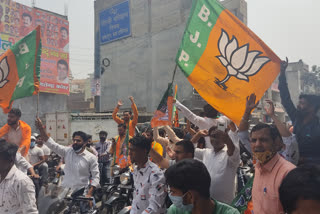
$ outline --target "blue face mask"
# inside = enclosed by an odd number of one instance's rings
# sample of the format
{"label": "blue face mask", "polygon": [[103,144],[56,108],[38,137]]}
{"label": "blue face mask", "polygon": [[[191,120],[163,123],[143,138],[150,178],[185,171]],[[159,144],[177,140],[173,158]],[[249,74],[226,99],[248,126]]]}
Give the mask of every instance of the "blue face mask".
{"label": "blue face mask", "polygon": [[182,196],[173,196],[170,192],[169,197],[170,199],[175,206],[180,209],[184,211],[191,212],[193,208],[193,204],[189,204],[187,205],[183,204],[183,198],[185,195],[185,194]]}
{"label": "blue face mask", "polygon": [[32,148],[35,147],[36,143],[35,141],[31,141],[30,147]]}

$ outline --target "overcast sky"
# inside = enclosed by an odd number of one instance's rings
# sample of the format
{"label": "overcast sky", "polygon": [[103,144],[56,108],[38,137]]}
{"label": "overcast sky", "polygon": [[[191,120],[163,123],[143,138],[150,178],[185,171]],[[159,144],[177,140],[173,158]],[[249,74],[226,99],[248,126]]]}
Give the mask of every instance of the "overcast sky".
{"label": "overcast sky", "polygon": [[[287,55],[290,61],[296,61],[301,59],[311,66],[315,64],[320,65],[320,0],[247,0],[248,4],[248,25],[266,44],[270,46],[279,57],[283,58]],[[94,63],[94,44],[93,40],[94,36],[93,29],[94,31],[94,17],[93,0],[36,0],[36,6],[43,9],[52,11],[57,13],[64,14],[64,5],[68,4],[68,15],[70,23],[70,67],[75,78],[85,78],[89,73],[93,73]],[[32,0],[17,0],[17,2],[31,6]]]}

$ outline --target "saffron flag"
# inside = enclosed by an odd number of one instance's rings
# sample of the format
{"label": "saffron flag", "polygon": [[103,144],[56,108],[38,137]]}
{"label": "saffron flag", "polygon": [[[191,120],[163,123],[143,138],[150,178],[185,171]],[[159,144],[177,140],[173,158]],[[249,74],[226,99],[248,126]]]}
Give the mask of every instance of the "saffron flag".
{"label": "saffron flag", "polygon": [[8,113],[12,106],[14,100],[39,93],[40,71],[41,42],[40,39],[40,25],[36,29],[15,44],[0,57],[0,106],[3,110],[4,113]]}
{"label": "saffron flag", "polygon": [[174,84],[170,83],[165,93],[162,98],[160,103],[157,109],[154,113],[154,115],[151,121],[151,126],[152,128],[160,126],[170,125],[171,127],[172,123],[172,119],[173,101],[173,85]]}
{"label": "saffron flag", "polygon": [[177,63],[191,84],[208,103],[239,125],[242,116],[245,110],[246,99],[251,93],[255,93],[259,100],[270,86],[280,72],[280,60],[267,45],[229,11],[224,8],[217,0],[198,0],[193,2],[193,5],[186,29],[176,59]]}

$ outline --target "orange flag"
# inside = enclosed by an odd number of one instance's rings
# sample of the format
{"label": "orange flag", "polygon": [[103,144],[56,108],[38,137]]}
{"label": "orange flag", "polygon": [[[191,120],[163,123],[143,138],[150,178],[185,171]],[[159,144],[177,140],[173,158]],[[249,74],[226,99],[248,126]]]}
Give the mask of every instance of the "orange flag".
{"label": "orange flag", "polygon": [[246,100],[245,98],[254,92],[259,100],[270,86],[280,72],[280,60],[269,47],[229,11],[224,8],[217,0],[199,0],[194,1],[190,16],[176,60],[179,66],[188,79],[191,84],[208,103],[239,125],[240,121],[245,110]]}

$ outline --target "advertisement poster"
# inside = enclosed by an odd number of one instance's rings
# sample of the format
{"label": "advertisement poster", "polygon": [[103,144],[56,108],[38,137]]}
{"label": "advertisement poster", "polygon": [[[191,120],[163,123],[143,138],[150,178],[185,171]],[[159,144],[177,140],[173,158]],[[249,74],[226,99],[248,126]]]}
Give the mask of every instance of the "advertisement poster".
{"label": "advertisement poster", "polygon": [[68,20],[44,11],[17,3],[11,0],[0,0],[0,54],[3,53],[19,40],[25,36],[37,26],[40,25],[41,29],[42,49],[40,73],[40,91],[45,92],[61,94],[69,94],[69,24]]}

